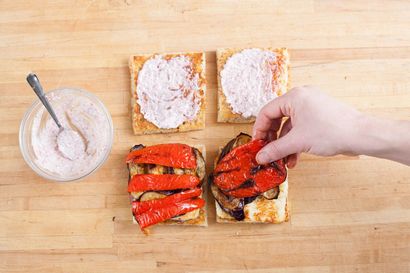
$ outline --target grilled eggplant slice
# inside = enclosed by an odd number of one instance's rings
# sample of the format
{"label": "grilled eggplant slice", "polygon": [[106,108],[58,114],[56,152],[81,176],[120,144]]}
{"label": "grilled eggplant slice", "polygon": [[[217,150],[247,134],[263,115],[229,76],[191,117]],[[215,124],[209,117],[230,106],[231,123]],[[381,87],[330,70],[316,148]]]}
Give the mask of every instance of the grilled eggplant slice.
{"label": "grilled eggplant slice", "polygon": [[244,209],[244,199],[242,198],[233,198],[226,195],[221,191],[218,188],[215,184],[211,182],[211,185],[210,185],[212,193],[218,203],[223,210],[239,221],[244,219],[244,216],[245,218],[243,207]]}
{"label": "grilled eggplant slice", "polygon": [[149,192],[145,192],[139,197],[139,201],[142,201],[140,202],[156,199],[160,199],[166,197],[167,195],[153,191],[147,191]]}
{"label": "grilled eggplant slice", "polygon": [[196,148],[193,148],[196,159],[197,166],[196,171],[196,173],[202,182],[204,179],[206,174],[205,171],[205,161],[203,157],[201,152]]}
{"label": "grilled eggplant slice", "polygon": [[[132,176],[136,174],[140,174],[144,173],[144,166],[141,164],[127,164],[127,165],[129,172],[129,177],[128,182],[130,181]],[[145,146],[141,144],[137,144],[139,145],[134,145],[130,150],[130,152],[135,150],[139,150],[144,148]]]}

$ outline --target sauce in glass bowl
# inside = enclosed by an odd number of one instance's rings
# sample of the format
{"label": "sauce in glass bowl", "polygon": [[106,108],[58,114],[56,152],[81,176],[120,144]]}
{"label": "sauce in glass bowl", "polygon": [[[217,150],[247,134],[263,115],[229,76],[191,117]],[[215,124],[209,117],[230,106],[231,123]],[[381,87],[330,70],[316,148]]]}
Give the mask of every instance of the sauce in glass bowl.
{"label": "sauce in glass bowl", "polygon": [[100,100],[92,94],[82,90],[69,88],[53,90],[46,95],[64,129],[59,129],[49,114],[38,100],[27,112],[22,122],[20,130],[20,146],[25,160],[37,173],[46,178],[61,181],[70,181],[82,178],[96,170],[107,158],[112,146],[113,132],[112,120],[107,110]]}

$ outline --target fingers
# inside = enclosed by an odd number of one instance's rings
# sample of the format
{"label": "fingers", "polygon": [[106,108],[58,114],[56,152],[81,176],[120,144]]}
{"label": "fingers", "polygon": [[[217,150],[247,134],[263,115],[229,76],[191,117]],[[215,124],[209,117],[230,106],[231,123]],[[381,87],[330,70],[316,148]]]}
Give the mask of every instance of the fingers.
{"label": "fingers", "polygon": [[288,133],[292,128],[291,118],[290,120],[290,118],[286,120],[283,125],[280,133],[279,137],[282,137]]}
{"label": "fingers", "polygon": [[287,167],[291,169],[295,167],[300,156],[300,153],[296,153],[298,154],[292,154],[287,157],[286,162]]}
{"label": "fingers", "polygon": [[284,106],[287,99],[285,95],[274,99],[271,101],[262,108],[257,117],[253,129],[253,139],[266,139],[273,123],[277,125],[277,130],[279,129],[281,122],[281,118],[285,116],[282,110]]}
{"label": "fingers", "polygon": [[278,139],[269,143],[257,154],[256,159],[259,164],[264,164],[284,158],[289,155],[299,153],[303,151],[303,146],[300,138],[298,138],[296,134],[292,129],[289,133]]}
{"label": "fingers", "polygon": [[[295,154],[291,154],[286,157],[286,164],[288,168],[293,168],[296,166],[298,159],[300,155],[299,153]],[[292,128],[291,118],[290,120],[290,118],[286,120],[281,129],[281,131],[279,137],[282,137],[289,133],[289,132]]]}
{"label": "fingers", "polygon": [[275,121],[279,121],[280,120],[275,120],[272,124],[272,125],[268,133],[267,132],[267,137],[264,139],[268,142],[270,142],[277,139],[278,135],[278,131],[280,127],[280,123]]}
{"label": "fingers", "polygon": [[252,137],[253,135],[253,139],[264,139],[270,141],[277,138],[277,134],[280,128],[282,123],[282,119],[280,118],[272,120],[271,121],[270,119],[269,124],[266,125],[270,127],[263,131],[255,131],[255,125],[254,127]]}
{"label": "fingers", "polygon": [[293,116],[292,112],[294,111],[291,102],[291,98],[295,96],[296,93],[291,91],[290,92],[273,100],[262,108],[257,117],[253,129],[253,139],[264,139],[272,142],[268,144],[258,153],[256,158],[259,164],[265,164],[282,158],[286,158],[288,167],[293,168],[297,162],[300,154],[303,150],[302,139],[298,137],[296,132],[292,132],[292,123],[290,118],[283,124],[278,140],[276,137],[278,131],[283,117],[289,117]]}

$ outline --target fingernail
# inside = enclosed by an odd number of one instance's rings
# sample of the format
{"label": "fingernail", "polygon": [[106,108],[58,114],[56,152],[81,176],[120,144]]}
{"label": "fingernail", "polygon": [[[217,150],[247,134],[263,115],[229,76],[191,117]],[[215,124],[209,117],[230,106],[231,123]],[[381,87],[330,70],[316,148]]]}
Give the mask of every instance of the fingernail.
{"label": "fingernail", "polygon": [[266,152],[262,151],[263,152],[258,153],[256,157],[257,162],[260,164],[264,164],[269,161],[268,154]]}
{"label": "fingernail", "polygon": [[285,165],[290,169],[291,169],[295,167],[295,163],[293,162],[289,162]]}

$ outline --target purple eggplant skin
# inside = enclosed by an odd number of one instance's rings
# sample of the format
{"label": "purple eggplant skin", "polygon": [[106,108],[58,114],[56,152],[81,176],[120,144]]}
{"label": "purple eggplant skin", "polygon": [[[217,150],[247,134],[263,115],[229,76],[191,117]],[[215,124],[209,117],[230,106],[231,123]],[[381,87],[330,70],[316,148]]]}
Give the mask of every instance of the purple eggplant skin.
{"label": "purple eggplant skin", "polygon": [[272,167],[276,169],[282,176],[283,174],[283,173],[281,169],[279,167],[276,162],[272,162],[266,165],[258,165],[252,168],[251,168],[250,172],[253,176],[254,175],[258,172],[262,170],[267,168],[268,167]]}
{"label": "purple eggplant skin", "polygon": [[143,193],[138,197],[137,201],[141,201],[141,199],[144,195],[149,194],[153,192],[165,195],[171,195],[177,192],[179,192],[182,190],[176,190],[174,191],[147,191]]}
{"label": "purple eggplant skin", "polygon": [[243,208],[244,210],[244,199],[242,198],[235,198],[225,195],[213,182],[211,176],[210,178],[210,185],[211,191],[215,199],[221,208],[227,213],[233,217],[238,221],[244,220],[245,216]]}
{"label": "purple eggplant skin", "polygon": [[222,150],[220,155],[219,156],[217,163],[218,163],[232,150],[234,143],[235,145],[236,139],[237,138],[230,140],[224,147]]}
{"label": "purple eggplant skin", "polygon": [[[138,145],[134,145],[130,150],[130,152],[134,151],[135,150],[139,150],[144,148],[146,147],[142,144],[136,144]],[[131,174],[130,170],[129,163],[127,163],[128,175],[129,173],[128,178],[128,183],[130,182],[131,178]]]}
{"label": "purple eggplant skin", "polygon": [[134,145],[130,150],[130,152],[137,150],[139,150],[144,148],[146,147],[142,144],[136,144],[138,145]]}
{"label": "purple eggplant skin", "polygon": [[205,166],[206,164],[202,154],[197,148],[193,148],[193,150],[196,160],[197,166],[195,171],[199,178],[202,182],[201,183],[205,180],[206,172]]}
{"label": "purple eggplant skin", "polygon": [[170,190],[156,191],[158,193],[163,194],[168,196],[169,195],[170,195],[184,191],[184,189],[178,189],[174,190]]}
{"label": "purple eggplant skin", "polygon": [[251,197],[245,197],[244,200],[244,205],[248,204],[254,201],[258,196],[253,196]]}
{"label": "purple eggplant skin", "polygon": [[223,148],[221,152],[217,161],[218,164],[232,149],[244,144],[245,144],[250,141],[251,141],[252,137],[249,135],[244,133],[240,133],[239,135],[227,143]]}
{"label": "purple eggplant skin", "polygon": [[165,167],[165,174],[174,174],[175,173],[173,167]]}
{"label": "purple eggplant skin", "polygon": [[229,212],[230,215],[236,219],[234,220],[241,221],[245,219],[245,214],[243,209],[239,210],[234,210]]}

